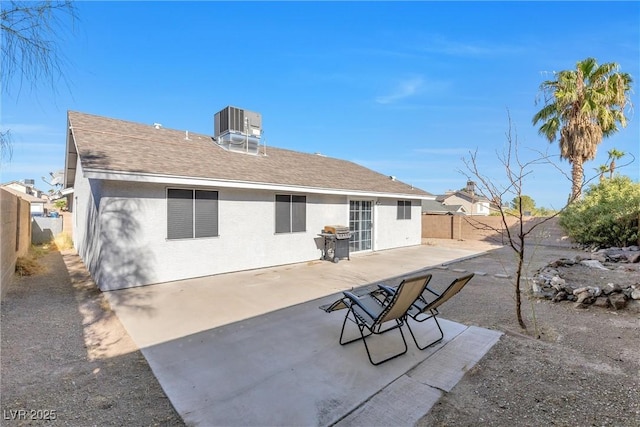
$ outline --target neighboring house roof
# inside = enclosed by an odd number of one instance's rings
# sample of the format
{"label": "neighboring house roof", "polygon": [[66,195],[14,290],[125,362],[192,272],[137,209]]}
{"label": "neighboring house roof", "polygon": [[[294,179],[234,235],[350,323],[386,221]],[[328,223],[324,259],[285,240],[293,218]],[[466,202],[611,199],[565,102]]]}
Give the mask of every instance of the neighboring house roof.
{"label": "neighboring house roof", "polygon": [[40,198],[22,192],[13,188],[9,187],[5,185],[2,185],[2,188],[7,191],[33,204],[38,203],[40,203],[44,205],[46,201]]}
{"label": "neighboring house roof", "polygon": [[[34,185],[30,184],[26,184],[25,182],[15,180],[1,185],[3,188],[7,188],[10,186],[18,191],[37,197],[39,197],[46,194],[41,190],[37,189]],[[19,190],[15,187],[20,187],[22,190]]]}
{"label": "neighboring house roof", "polygon": [[435,200],[441,202],[445,201],[451,197],[455,196],[467,201],[471,203],[488,202],[490,201],[485,197],[471,194],[465,191],[455,191],[457,192],[448,193],[444,195],[438,195]]}
{"label": "neighboring house roof", "polygon": [[422,200],[422,212],[432,214],[445,214],[462,213],[466,213],[466,211],[462,205],[445,205],[435,200]]}
{"label": "neighboring house roof", "polygon": [[69,128],[76,145],[68,147],[66,167],[66,187],[72,186],[75,172],[76,150],[84,173],[89,176],[143,181],[152,177],[175,178],[191,178],[215,181],[212,185],[228,182],[293,187],[337,190],[354,193],[389,193],[420,198],[434,198],[430,193],[364,167],[352,162],[315,154],[309,154],[267,146],[265,157],[262,146],[257,156],[229,151],[219,146],[211,136],[188,132],[175,130],[169,129],[77,112],[68,111]]}

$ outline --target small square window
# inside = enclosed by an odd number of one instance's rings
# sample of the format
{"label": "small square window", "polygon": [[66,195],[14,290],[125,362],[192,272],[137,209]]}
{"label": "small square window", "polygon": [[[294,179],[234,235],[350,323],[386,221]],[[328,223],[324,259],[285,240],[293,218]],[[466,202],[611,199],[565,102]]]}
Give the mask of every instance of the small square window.
{"label": "small square window", "polygon": [[177,239],[211,237],[218,236],[218,192],[214,191],[185,189],[167,189],[167,239]]}
{"label": "small square window", "polygon": [[411,218],[411,201],[409,200],[398,200],[397,205],[397,219],[400,220],[410,220]]}
{"label": "small square window", "polygon": [[275,198],[276,205],[275,220],[276,233],[286,233],[306,231],[306,196],[294,195],[276,195]]}

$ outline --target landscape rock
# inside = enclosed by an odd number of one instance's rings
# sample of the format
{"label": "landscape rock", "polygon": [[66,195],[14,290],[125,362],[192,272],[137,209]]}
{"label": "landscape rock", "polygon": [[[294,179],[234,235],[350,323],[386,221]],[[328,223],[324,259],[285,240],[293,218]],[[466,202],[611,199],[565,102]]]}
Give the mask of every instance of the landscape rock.
{"label": "landscape rock", "polygon": [[550,284],[552,287],[558,291],[563,291],[566,285],[566,281],[558,276],[557,275],[551,278]]}
{"label": "landscape rock", "polygon": [[622,288],[617,284],[611,283],[607,283],[607,284],[603,286],[602,291],[605,295],[608,295],[614,292],[621,292]]}
{"label": "landscape rock", "polygon": [[579,309],[588,309],[589,307],[589,303],[577,302],[574,304],[574,308]]}
{"label": "landscape rock", "polygon": [[576,295],[577,299],[576,303],[578,304],[582,304],[587,305],[592,304],[595,300],[595,298],[591,292],[587,290],[577,294],[573,293]]}
{"label": "landscape rock", "polygon": [[595,306],[603,308],[608,308],[609,306],[609,301],[607,297],[605,296],[600,296],[596,298],[593,304]]}
{"label": "landscape rock", "polygon": [[553,302],[559,302],[567,299],[568,294],[566,292],[562,291],[558,292],[552,299]]}
{"label": "landscape rock", "polygon": [[580,294],[588,291],[588,288],[586,287],[580,287],[572,291],[573,295],[578,295]]}
{"label": "landscape rock", "polygon": [[[583,309],[593,306],[603,309],[628,310],[634,312],[640,312],[640,283],[629,282],[628,277],[635,277],[640,270],[629,261],[634,260],[637,264],[640,260],[640,251],[636,245],[625,248],[616,247],[601,249],[588,249],[590,259],[577,255],[574,260],[562,258],[556,260],[539,269],[536,275],[530,278],[532,293],[537,298],[548,299],[554,302],[568,301],[575,303],[574,308]],[[594,279],[585,286],[580,273],[575,274],[571,272],[573,265],[583,269],[586,267],[604,271],[600,272],[586,273]],[[596,282],[600,279],[601,283]]]}
{"label": "landscape rock", "polygon": [[594,268],[605,270],[609,270],[605,267],[604,267],[601,261],[592,259],[590,260],[584,260],[580,263],[589,267]]}
{"label": "landscape rock", "polygon": [[633,253],[627,254],[627,259],[629,263],[639,263],[640,261],[640,252],[635,252],[637,253]]}
{"label": "landscape rock", "polygon": [[565,258],[561,258],[549,264],[550,267],[556,268],[562,266],[571,266],[575,264],[575,261],[570,259]]}
{"label": "landscape rock", "polygon": [[532,281],[532,292],[534,297],[540,298],[544,298],[545,294],[543,291],[542,287],[535,281]]}
{"label": "landscape rock", "polygon": [[608,297],[612,307],[616,309],[616,310],[620,310],[625,308],[627,304],[627,300],[623,293],[617,293],[613,294],[612,294]]}
{"label": "landscape rock", "polygon": [[640,314],[640,300],[632,300],[627,302],[626,308],[629,312],[633,313]]}

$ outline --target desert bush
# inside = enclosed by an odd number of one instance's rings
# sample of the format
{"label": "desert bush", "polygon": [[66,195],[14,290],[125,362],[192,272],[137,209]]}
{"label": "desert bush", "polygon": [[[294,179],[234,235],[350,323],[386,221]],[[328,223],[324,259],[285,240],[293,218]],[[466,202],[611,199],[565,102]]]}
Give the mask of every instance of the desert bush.
{"label": "desert bush", "polygon": [[68,233],[64,232],[55,236],[54,240],[52,242],[55,246],[57,250],[63,250],[72,249],[73,247],[73,242],[71,237]]}
{"label": "desert bush", "polygon": [[44,272],[44,266],[40,263],[39,259],[49,251],[47,245],[32,245],[25,256],[18,257],[16,261],[15,272],[18,276],[30,276],[40,274]]}
{"label": "desert bush", "polygon": [[569,205],[560,217],[560,224],[574,241],[581,244],[603,247],[608,246],[628,246],[638,243],[638,223],[640,215],[640,183],[635,183],[627,176],[618,176],[611,179],[606,179],[589,187],[582,199]]}

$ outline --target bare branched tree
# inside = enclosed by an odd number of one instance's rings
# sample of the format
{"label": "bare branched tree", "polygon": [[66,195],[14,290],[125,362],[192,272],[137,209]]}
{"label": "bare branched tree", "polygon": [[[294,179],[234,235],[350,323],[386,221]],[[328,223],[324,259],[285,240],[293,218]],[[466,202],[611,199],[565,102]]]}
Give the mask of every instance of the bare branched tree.
{"label": "bare branched tree", "polygon": [[[56,91],[59,81],[64,79],[64,69],[67,62],[61,47],[65,34],[73,29],[73,25],[77,18],[76,9],[72,1],[7,1],[3,0],[0,5],[0,24],[2,61],[1,86],[3,96],[10,94],[15,88],[18,94],[26,83],[34,91],[41,84],[46,84]],[[0,134],[0,161],[11,158],[12,150],[12,137],[9,129],[1,129]]]}
{"label": "bare branched tree", "polygon": [[[547,154],[537,151],[537,157],[528,161],[522,161],[519,154],[519,146],[517,136],[512,129],[511,117],[508,116],[508,130],[506,134],[507,143],[503,153],[497,152],[496,157],[503,166],[506,178],[505,184],[501,185],[499,180],[492,179],[482,173],[478,165],[478,151],[470,152],[470,157],[463,160],[468,172],[460,171],[469,178],[477,181],[477,191],[493,203],[502,219],[502,229],[485,224],[479,219],[474,220],[478,228],[485,230],[490,230],[498,234],[504,234],[503,243],[510,247],[515,253],[517,258],[515,284],[515,296],[516,318],[521,328],[527,328],[522,315],[522,285],[527,245],[527,237],[532,234],[534,230],[563,212],[564,207],[547,217],[534,221],[526,221],[522,200],[527,197],[523,192],[523,188],[525,181],[533,172],[534,167],[542,165],[550,165],[560,172],[571,183],[571,177],[560,169]],[[503,202],[515,200],[516,209],[509,209],[508,204]],[[510,226],[509,218],[516,218],[516,226]]]}

